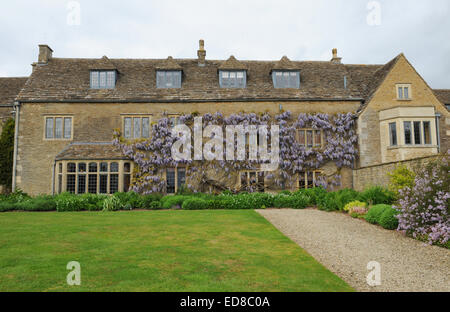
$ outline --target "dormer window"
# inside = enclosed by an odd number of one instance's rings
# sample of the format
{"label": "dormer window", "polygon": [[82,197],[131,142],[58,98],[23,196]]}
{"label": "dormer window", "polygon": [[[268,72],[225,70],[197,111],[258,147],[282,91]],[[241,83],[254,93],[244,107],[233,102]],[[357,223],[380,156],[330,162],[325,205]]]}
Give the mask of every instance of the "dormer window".
{"label": "dormer window", "polygon": [[411,88],[410,84],[397,84],[397,99],[400,100],[410,100],[411,98]]}
{"label": "dormer window", "polygon": [[181,70],[158,70],[156,74],[157,84],[157,88],[181,88],[181,82],[182,74]]}
{"label": "dormer window", "polygon": [[94,70],[90,72],[90,85],[91,89],[114,89],[115,87],[117,75],[115,70]]}
{"label": "dormer window", "polygon": [[246,71],[244,70],[220,70],[219,73],[219,79],[220,87],[223,88],[245,88],[246,86]]}
{"label": "dormer window", "polygon": [[299,71],[291,71],[276,70],[272,71],[272,76],[274,88],[294,88],[298,89],[300,86],[300,75]]}

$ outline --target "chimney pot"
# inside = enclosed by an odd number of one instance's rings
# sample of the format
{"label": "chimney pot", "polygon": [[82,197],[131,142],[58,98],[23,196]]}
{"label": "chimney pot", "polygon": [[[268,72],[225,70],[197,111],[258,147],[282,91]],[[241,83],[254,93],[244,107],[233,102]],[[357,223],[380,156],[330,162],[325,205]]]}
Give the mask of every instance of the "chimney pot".
{"label": "chimney pot", "polygon": [[40,46],[39,44],[39,50],[38,63],[48,63],[49,60],[52,59],[52,55],[53,51],[49,46],[45,44],[41,44]]}
{"label": "chimney pot", "polygon": [[205,40],[201,39],[199,41],[199,50],[197,51],[198,59],[198,66],[205,66],[206,50],[204,48],[204,41]]}

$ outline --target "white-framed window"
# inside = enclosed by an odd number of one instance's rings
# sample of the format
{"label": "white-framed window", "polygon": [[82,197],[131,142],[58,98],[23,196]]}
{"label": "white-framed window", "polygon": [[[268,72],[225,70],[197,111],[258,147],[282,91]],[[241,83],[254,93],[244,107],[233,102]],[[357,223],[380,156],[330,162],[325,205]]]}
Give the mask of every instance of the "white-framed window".
{"label": "white-framed window", "polygon": [[71,116],[45,116],[45,131],[44,138],[48,140],[71,140],[72,138],[73,124]]}
{"label": "white-framed window", "polygon": [[95,161],[91,160],[78,160],[76,161],[63,161],[58,163],[57,182],[57,192],[60,193],[65,191],[76,194],[83,194],[87,193],[96,194],[112,194],[119,191],[119,179],[122,178],[123,182],[124,190],[128,192],[129,182],[125,190],[125,185],[126,175],[129,179],[130,170],[126,171],[126,164],[129,168],[131,163],[127,162],[123,163],[124,168],[120,169],[122,162],[114,160]]}
{"label": "white-framed window", "polygon": [[289,71],[275,70],[273,71],[272,72],[272,76],[273,84],[274,88],[296,88],[296,89],[300,88],[300,72],[298,71]]}
{"label": "white-framed window", "polygon": [[92,70],[90,73],[90,88],[93,89],[114,89],[115,87],[117,75],[115,70]]}
{"label": "white-framed window", "polygon": [[145,115],[146,116],[134,115],[128,116],[123,116],[123,131],[124,137],[128,139],[132,139],[149,138],[151,133],[151,116]]}
{"label": "white-framed window", "polygon": [[410,100],[412,96],[411,91],[411,85],[409,84],[398,84],[396,85],[397,99],[400,100]]}
{"label": "white-framed window", "polygon": [[323,131],[321,130],[314,129],[310,129],[304,128],[306,129],[297,129],[296,134],[296,139],[300,146],[310,148],[322,148],[323,146]]}
{"label": "white-framed window", "polygon": [[251,187],[255,190],[258,190],[258,192],[264,192],[265,190],[265,173],[264,171],[252,170],[242,170],[244,171],[240,171],[240,186],[241,190],[245,190]]}
{"label": "white-framed window", "polygon": [[183,167],[179,167],[175,168],[167,168],[166,171],[166,193],[169,194],[173,194],[177,192],[186,182],[186,169]]}
{"label": "white-framed window", "polygon": [[246,71],[244,70],[220,70],[219,73],[219,83],[221,88],[245,88],[246,86]]}
{"label": "white-framed window", "polygon": [[156,73],[156,84],[157,88],[181,88],[182,72],[181,70],[157,70]]}
{"label": "white-framed window", "polygon": [[181,124],[180,117],[182,115],[178,114],[168,114],[168,117],[167,117],[169,120],[170,125],[173,127],[177,125],[179,125]]}
{"label": "white-framed window", "polygon": [[298,175],[298,188],[301,189],[312,188],[317,187],[316,182],[320,180],[321,176],[323,175],[322,171],[316,170],[311,170],[313,171],[308,171],[300,172]]}

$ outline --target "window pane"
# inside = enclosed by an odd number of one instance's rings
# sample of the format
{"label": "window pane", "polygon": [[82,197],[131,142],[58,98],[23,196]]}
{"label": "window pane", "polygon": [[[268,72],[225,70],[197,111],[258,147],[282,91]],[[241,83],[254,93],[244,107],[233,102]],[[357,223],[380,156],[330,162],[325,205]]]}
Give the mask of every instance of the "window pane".
{"label": "window pane", "polygon": [[115,72],[113,71],[108,71],[107,74],[107,88],[114,88],[115,86]]}
{"label": "window pane", "polygon": [[97,172],[97,163],[93,162],[89,163],[89,172]]}
{"label": "window pane", "polygon": [[163,71],[157,71],[157,88],[163,88],[165,84],[165,80],[164,78],[165,76]]}
{"label": "window pane", "polygon": [[79,172],[81,173],[86,172],[86,163],[78,163],[78,172]]}
{"label": "window pane", "polygon": [[47,118],[46,119],[46,138],[53,138],[53,118],[51,117]]}
{"label": "window pane", "polygon": [[142,117],[142,137],[144,138],[148,138],[149,136],[150,129],[149,128],[149,119],[148,117],[144,117],[143,119]]}
{"label": "window pane", "polygon": [[68,163],[67,166],[67,172],[76,172],[76,164],[74,163]]}
{"label": "window pane", "polygon": [[105,162],[101,162],[100,165],[100,172],[107,172],[108,170],[108,163]]}
{"label": "window pane", "polygon": [[312,171],[308,171],[307,174],[307,188],[313,188],[314,186],[313,173]]}
{"label": "window pane", "polygon": [[244,188],[248,187],[247,172],[241,172],[241,187]]}
{"label": "window pane", "polygon": [[431,144],[431,134],[430,123],[429,121],[425,121],[423,122],[424,140],[424,144]]}
{"label": "window pane", "polygon": [[411,122],[407,121],[409,122],[404,122],[404,128],[405,140],[405,144],[412,144],[412,139],[411,126]]}
{"label": "window pane", "polygon": [[118,172],[119,166],[117,162],[112,162],[110,165],[110,172]]}
{"label": "window pane", "polygon": [[97,175],[95,174],[89,174],[88,177],[88,192],[93,194],[97,193]]}
{"label": "window pane", "polygon": [[299,188],[301,189],[306,188],[305,177],[305,172],[300,172],[299,175]]}
{"label": "window pane", "polygon": [[86,175],[84,174],[79,174],[78,177],[78,189],[77,193],[80,194],[82,194],[86,192]]}
{"label": "window pane", "polygon": [[71,117],[67,117],[65,118],[64,119],[64,138],[66,139],[70,139],[71,137],[72,123],[72,119]]}
{"label": "window pane", "polygon": [[298,141],[301,146],[305,146],[306,138],[305,134],[305,130],[299,130],[298,133]]}
{"label": "window pane", "polygon": [[128,192],[130,187],[130,174],[124,174],[123,189],[124,192]]}
{"label": "window pane", "polygon": [[314,133],[314,147],[320,147],[322,146],[321,131],[319,130],[315,130]]}
{"label": "window pane", "polygon": [[124,117],[124,134],[125,138],[131,138],[131,127],[132,127],[131,123],[132,119],[130,117],[126,117],[125,119]]}
{"label": "window pane", "polygon": [[107,192],[107,183],[108,175],[104,174],[100,174],[102,175],[99,175],[99,193],[104,194],[108,193]]}
{"label": "window pane", "polygon": [[313,147],[313,132],[312,130],[308,130],[306,131],[307,139],[307,147]]}
{"label": "window pane", "polygon": [[403,98],[403,88],[402,87],[398,87],[398,98],[401,99]]}
{"label": "window pane", "polygon": [[421,144],[421,123],[420,121],[416,121],[413,123],[414,129],[414,144],[419,145]]}
{"label": "window pane", "polygon": [[183,185],[185,184],[185,168],[178,168],[177,171],[177,187],[179,188]]}
{"label": "window pane", "polygon": [[391,123],[389,124],[390,140],[390,145],[392,146],[396,146],[397,144],[397,138],[396,127],[396,123]]}
{"label": "window pane", "polygon": [[170,194],[173,193],[175,193],[175,170],[172,168],[170,168],[166,170],[166,192]]}
{"label": "window pane", "polygon": [[173,81],[172,72],[169,71],[165,73],[166,80],[165,83],[165,87],[169,88],[173,87]]}
{"label": "window pane", "polygon": [[62,174],[58,175],[58,188],[57,193],[61,193],[62,191],[62,175],[60,175]]}
{"label": "window pane", "polygon": [[264,192],[265,188],[264,190],[264,178],[265,174],[264,171],[259,171],[258,174],[257,178],[258,182],[258,191],[260,192]]}
{"label": "window pane", "polygon": [[110,194],[114,194],[114,193],[118,192],[118,174],[111,174],[110,177]]}
{"label": "window pane", "polygon": [[409,88],[408,87],[404,87],[404,97],[405,99],[409,99]]}
{"label": "window pane", "polygon": [[97,71],[91,71],[91,88],[99,88],[99,72]]}
{"label": "window pane", "polygon": [[61,172],[62,174],[62,169],[63,167],[62,163],[59,163],[58,169],[60,170],[58,170],[60,174]]}
{"label": "window pane", "polygon": [[106,73],[105,71],[101,71],[99,74],[99,87],[102,88],[106,88]]}
{"label": "window pane", "polygon": [[63,118],[59,117],[58,117],[56,118],[55,119],[55,138],[62,138],[63,124]]}
{"label": "window pane", "polygon": [[66,188],[67,192],[74,193],[75,193],[75,184],[76,178],[75,174],[69,174],[67,175],[67,179]]}
{"label": "window pane", "polygon": [[125,172],[129,173],[130,172],[131,164],[129,163],[124,163],[124,172]]}
{"label": "window pane", "polygon": [[133,132],[134,138],[140,138],[141,136],[140,124],[141,118],[133,118]]}

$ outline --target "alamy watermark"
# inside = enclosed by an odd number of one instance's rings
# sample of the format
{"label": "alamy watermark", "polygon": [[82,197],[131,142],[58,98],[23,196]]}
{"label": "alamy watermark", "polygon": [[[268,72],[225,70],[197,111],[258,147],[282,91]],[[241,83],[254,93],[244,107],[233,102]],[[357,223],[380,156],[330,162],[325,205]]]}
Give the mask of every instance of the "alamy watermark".
{"label": "alamy watermark", "polygon": [[367,270],[371,270],[370,271],[366,277],[366,281],[368,285],[372,287],[381,285],[381,266],[379,262],[375,261],[370,261],[367,265]]}
{"label": "alamy watermark", "polygon": [[[202,117],[195,117],[193,129],[193,156],[192,153],[192,131],[187,125],[183,124],[177,125],[172,128],[172,135],[178,139],[172,146],[171,150],[172,154],[172,158],[176,161],[205,160],[211,161],[215,160],[220,161],[242,161],[246,160],[246,146],[248,142],[248,161],[261,161],[261,170],[268,171],[273,171],[278,168],[280,159],[279,152],[279,125],[271,125],[270,130],[270,150],[268,143],[268,136],[269,130],[267,125],[229,125],[225,126],[225,148],[224,145],[224,139],[223,128],[218,125],[208,125],[203,130],[202,121]],[[203,144],[203,138],[208,138],[209,140]],[[225,149],[225,160],[224,157],[224,147]]]}
{"label": "alamy watermark", "polygon": [[81,285],[81,267],[79,262],[75,261],[71,261],[67,264],[66,268],[67,270],[71,270],[67,275],[66,279],[68,286],[72,286],[76,285],[77,286]]}
{"label": "alamy watermark", "polygon": [[67,25],[72,26],[79,26],[81,23],[81,6],[79,2],[77,1],[69,1],[66,7],[68,12],[67,14],[66,21]]}

